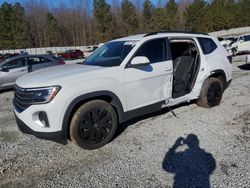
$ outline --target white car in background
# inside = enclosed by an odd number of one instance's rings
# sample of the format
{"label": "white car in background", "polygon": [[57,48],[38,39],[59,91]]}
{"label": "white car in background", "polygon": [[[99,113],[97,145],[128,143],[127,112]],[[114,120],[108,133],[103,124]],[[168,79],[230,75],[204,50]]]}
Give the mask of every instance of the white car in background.
{"label": "white car in background", "polygon": [[239,36],[236,42],[232,44],[232,51],[233,55],[244,53],[246,53],[250,51],[250,34],[246,34]]}
{"label": "white car in background", "polygon": [[232,53],[232,47],[235,42],[237,42],[238,37],[236,36],[228,36],[226,37],[220,37],[218,38],[220,42],[231,55]]}

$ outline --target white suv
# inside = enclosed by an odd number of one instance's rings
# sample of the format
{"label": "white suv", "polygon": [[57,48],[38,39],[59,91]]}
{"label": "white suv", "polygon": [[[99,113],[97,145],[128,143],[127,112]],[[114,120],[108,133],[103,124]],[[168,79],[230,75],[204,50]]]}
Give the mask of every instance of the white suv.
{"label": "white suv", "polygon": [[205,34],[178,32],[154,32],[151,33],[120,38],[106,43],[87,58],[81,64],[69,65],[42,70],[23,76],[16,81],[15,96],[13,103],[17,123],[21,131],[34,135],[38,137],[64,143],[69,139],[84,149],[96,149],[108,143],[114,135],[119,124],[133,118],[181,103],[196,100],[198,105],[208,108],[219,105],[224,91],[228,86],[232,78],[232,71],[231,58],[216,38]]}
{"label": "white suv", "polygon": [[247,53],[249,53],[250,51],[250,34],[246,34],[239,36],[236,42],[234,42],[231,46],[231,50],[233,54],[234,55],[244,53],[242,54]]}

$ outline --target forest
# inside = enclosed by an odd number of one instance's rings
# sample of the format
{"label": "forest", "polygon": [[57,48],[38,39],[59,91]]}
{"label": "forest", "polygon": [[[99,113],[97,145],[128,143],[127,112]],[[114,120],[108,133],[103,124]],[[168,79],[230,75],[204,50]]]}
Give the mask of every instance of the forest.
{"label": "forest", "polygon": [[169,30],[178,30],[200,32],[209,32],[240,27],[250,26],[250,0],[214,0],[210,1],[200,0],[178,0],[180,1],[171,0],[167,1],[159,0],[156,4],[149,0],[74,0],[71,6],[67,6],[51,7],[42,1],[28,0],[23,4],[18,3],[12,4],[5,2],[0,6],[0,49],[11,49],[39,47],[91,45],[106,41],[123,36],[154,31]]}

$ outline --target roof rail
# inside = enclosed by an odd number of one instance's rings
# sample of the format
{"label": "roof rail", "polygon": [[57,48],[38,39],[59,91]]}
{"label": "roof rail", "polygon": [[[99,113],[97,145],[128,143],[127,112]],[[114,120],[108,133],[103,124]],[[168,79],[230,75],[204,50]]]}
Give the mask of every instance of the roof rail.
{"label": "roof rail", "polygon": [[165,30],[161,31],[151,32],[144,35],[143,37],[145,37],[158,34],[159,33],[182,33],[191,34],[195,34],[210,35],[207,33],[196,32],[186,31],[176,31],[172,30],[174,31],[168,30]]}

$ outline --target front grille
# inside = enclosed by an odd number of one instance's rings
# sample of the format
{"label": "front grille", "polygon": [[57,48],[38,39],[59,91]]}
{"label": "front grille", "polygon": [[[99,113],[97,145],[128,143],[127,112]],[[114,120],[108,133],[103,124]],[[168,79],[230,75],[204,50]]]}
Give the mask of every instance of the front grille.
{"label": "front grille", "polygon": [[17,86],[15,86],[14,91],[14,97],[13,102],[16,108],[19,112],[23,112],[25,110],[30,106],[32,105],[33,93],[33,91],[28,91],[25,89],[21,88]]}

